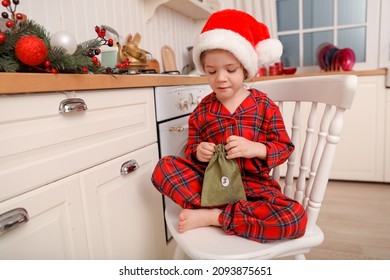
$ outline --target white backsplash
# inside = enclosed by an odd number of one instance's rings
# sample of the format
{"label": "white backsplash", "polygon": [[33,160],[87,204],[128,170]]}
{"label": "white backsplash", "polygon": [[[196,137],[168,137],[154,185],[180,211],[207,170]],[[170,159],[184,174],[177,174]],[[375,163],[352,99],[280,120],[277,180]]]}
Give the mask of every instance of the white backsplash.
{"label": "white backsplash", "polygon": [[[200,31],[204,24],[205,20],[196,21],[164,6],[159,6],[150,20],[146,20],[144,13],[144,0],[25,0],[21,0],[16,11],[26,14],[28,18],[42,25],[51,35],[60,30],[65,30],[73,34],[78,43],[97,37],[93,27],[97,25],[107,25],[113,28],[124,38],[129,34],[141,33],[142,39],[139,47],[149,51],[159,62],[162,71],[161,50],[162,45],[168,45],[174,48],[177,67],[179,71],[189,62],[187,47],[192,46],[195,37]],[[219,0],[219,8],[234,8],[243,10],[252,14],[260,20],[267,20],[267,13],[263,13],[268,7],[271,0]],[[215,0],[210,3],[216,5]]]}
{"label": "white backsplash", "polygon": [[17,8],[17,12],[26,14],[28,18],[40,24],[51,34],[61,30],[65,30],[73,34],[78,43],[91,39],[96,38],[96,34],[93,28],[97,25],[107,25],[115,29],[119,34],[125,38],[128,34],[140,33],[142,37],[139,47],[151,52],[154,57],[159,61],[162,70],[161,53],[161,47],[164,45],[169,45],[175,50],[176,62],[179,70],[187,64],[188,55],[187,51],[187,47],[192,45],[197,31],[193,20],[174,11],[168,8],[161,6],[157,9],[153,17],[148,21],[145,20],[144,13],[144,0],[138,0],[32,0],[26,1],[22,0]]}

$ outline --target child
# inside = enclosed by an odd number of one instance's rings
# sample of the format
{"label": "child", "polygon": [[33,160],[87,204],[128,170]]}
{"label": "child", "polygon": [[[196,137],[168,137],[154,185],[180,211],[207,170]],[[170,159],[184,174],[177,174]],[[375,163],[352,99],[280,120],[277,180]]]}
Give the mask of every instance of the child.
{"label": "child", "polygon": [[[279,184],[270,177],[269,173],[272,168],[284,162],[293,151],[294,147],[287,133],[278,106],[264,94],[254,89],[247,90],[244,86],[244,80],[255,76],[259,64],[273,63],[280,58],[282,50],[281,44],[278,40],[270,39],[267,27],[246,13],[234,10],[224,10],[212,14],[195,43],[193,49],[193,58],[197,69],[206,75],[213,92],[204,98],[191,115],[189,121],[189,136],[186,151],[186,159],[175,156],[166,156],[159,161],[152,176],[152,182],[158,190],[184,208],[180,213],[178,227],[181,232],[204,226],[220,226],[227,234],[234,234],[260,242],[299,238],[304,234],[307,220],[303,207],[297,202],[282,194]],[[227,152],[227,158],[236,160],[239,165],[247,199],[230,203],[221,207],[201,208],[201,195],[204,172],[215,150],[215,145],[223,143]]]}

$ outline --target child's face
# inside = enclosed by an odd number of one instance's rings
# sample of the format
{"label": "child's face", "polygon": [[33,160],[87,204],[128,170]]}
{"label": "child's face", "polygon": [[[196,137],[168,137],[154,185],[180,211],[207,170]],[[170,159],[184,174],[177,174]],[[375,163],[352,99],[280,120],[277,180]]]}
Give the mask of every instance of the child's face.
{"label": "child's face", "polygon": [[245,71],[241,64],[231,52],[223,50],[215,50],[207,51],[204,56],[203,61],[204,69],[210,85],[213,90],[217,95],[218,99],[220,99],[220,97],[227,98],[232,96],[236,93],[243,88],[243,83],[245,79]]}

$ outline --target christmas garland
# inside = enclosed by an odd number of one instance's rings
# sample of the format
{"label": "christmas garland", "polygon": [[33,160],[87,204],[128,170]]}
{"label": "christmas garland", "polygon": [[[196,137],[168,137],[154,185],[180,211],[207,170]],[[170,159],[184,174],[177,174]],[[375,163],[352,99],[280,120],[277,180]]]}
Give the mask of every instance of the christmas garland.
{"label": "christmas garland", "polygon": [[2,12],[2,17],[6,22],[6,26],[7,30],[0,30],[0,72],[33,72],[56,73],[111,73],[116,69],[107,68],[103,68],[97,57],[100,53],[100,47],[104,45],[113,46],[113,40],[105,38],[106,32],[104,28],[96,26],[95,31],[97,34],[97,38],[78,44],[73,53],[69,53],[69,50],[61,46],[61,44],[53,44],[53,39],[47,31],[40,25],[31,20],[27,20],[25,15],[15,12],[20,0],[4,0],[0,3],[6,8],[7,12]]}

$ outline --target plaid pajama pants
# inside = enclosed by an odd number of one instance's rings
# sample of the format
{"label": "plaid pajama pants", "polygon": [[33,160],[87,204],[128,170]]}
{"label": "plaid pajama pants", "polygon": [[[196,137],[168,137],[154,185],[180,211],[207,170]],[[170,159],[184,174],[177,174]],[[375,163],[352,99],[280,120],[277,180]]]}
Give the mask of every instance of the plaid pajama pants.
{"label": "plaid pajama pants", "polygon": [[[234,234],[263,243],[276,240],[298,238],[304,235],[307,221],[307,217],[304,209],[299,203],[282,194],[280,190],[272,186],[265,186],[257,181],[243,176],[242,177],[248,200],[235,202],[227,205],[221,208],[222,212],[219,218],[219,222],[223,230],[228,234]],[[204,170],[192,162],[184,158],[173,156],[166,156],[160,160],[156,166],[152,176],[152,181],[157,190],[170,198],[179,205],[184,208],[196,209],[201,207],[201,193],[204,174]]]}

